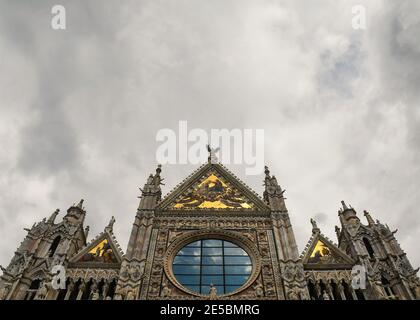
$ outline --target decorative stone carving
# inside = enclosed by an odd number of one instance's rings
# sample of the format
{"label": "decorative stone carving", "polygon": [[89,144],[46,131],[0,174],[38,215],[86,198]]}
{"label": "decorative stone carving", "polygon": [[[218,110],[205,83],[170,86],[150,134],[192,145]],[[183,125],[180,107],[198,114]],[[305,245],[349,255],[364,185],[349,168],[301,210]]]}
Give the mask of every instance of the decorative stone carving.
{"label": "decorative stone carving", "polygon": [[0,289],[0,300],[6,300],[10,290],[10,286],[9,285],[5,285],[4,287]]}
{"label": "decorative stone carving", "polygon": [[127,294],[126,295],[126,300],[135,300],[135,292],[134,294],[133,290],[128,290]]}
{"label": "decorative stone carving", "polygon": [[257,284],[254,288],[255,292],[255,296],[258,298],[260,298],[264,297],[264,291],[263,287],[261,283],[257,283]]}
{"label": "decorative stone carving", "polygon": [[97,288],[95,288],[92,293],[91,298],[91,300],[99,300],[100,296]]}
{"label": "decorative stone carving", "polygon": [[49,288],[48,287],[46,282],[44,280],[41,285],[36,294],[34,298],[36,300],[44,300],[47,296]]}
{"label": "decorative stone carving", "polygon": [[167,283],[163,284],[163,286],[161,292],[161,296],[164,298],[166,298],[170,296],[171,294],[171,289],[169,288],[168,287],[166,284]]}
{"label": "decorative stone carving", "polygon": [[216,300],[217,298],[217,288],[212,284],[210,284],[209,297],[210,300]]}
{"label": "decorative stone carving", "polygon": [[372,288],[374,292],[378,299],[386,299],[386,295],[383,288],[382,289],[382,284],[380,280],[377,280],[372,283]]}
{"label": "decorative stone carving", "polygon": [[331,300],[331,298],[329,294],[324,290],[322,294],[322,296],[323,300]]}

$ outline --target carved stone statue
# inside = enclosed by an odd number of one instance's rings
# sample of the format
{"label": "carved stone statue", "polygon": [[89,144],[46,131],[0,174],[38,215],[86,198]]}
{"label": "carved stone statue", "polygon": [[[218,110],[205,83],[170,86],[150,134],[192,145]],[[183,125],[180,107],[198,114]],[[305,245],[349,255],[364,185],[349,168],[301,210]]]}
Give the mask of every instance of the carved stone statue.
{"label": "carved stone statue", "polygon": [[380,280],[377,280],[372,283],[372,287],[375,293],[379,299],[386,299],[386,296],[382,287],[382,284]]}
{"label": "carved stone statue", "polygon": [[328,293],[324,290],[322,294],[323,301],[324,300],[331,300],[331,299]]}
{"label": "carved stone statue", "polygon": [[46,297],[48,293],[48,288],[46,282],[44,281],[41,285],[40,289],[37,292],[34,299],[37,300],[44,300]]}
{"label": "carved stone statue", "polygon": [[420,300],[420,285],[417,285],[416,289],[415,290],[416,299]]}
{"label": "carved stone statue", "polygon": [[9,290],[9,286],[5,285],[7,286],[4,286],[4,287],[0,289],[0,300],[6,300],[10,289]]}
{"label": "carved stone statue", "polygon": [[263,287],[261,283],[259,283],[254,287],[255,291],[255,296],[259,298],[264,297],[264,291]]}
{"label": "carved stone statue", "polygon": [[120,293],[116,293],[114,296],[114,300],[122,300],[122,295]]}
{"label": "carved stone statue", "polygon": [[92,293],[91,300],[99,300],[100,297],[97,289],[95,289]]}
{"label": "carved stone statue", "polygon": [[217,298],[217,288],[212,284],[210,284],[209,297],[210,300],[216,300]]}
{"label": "carved stone statue", "polygon": [[133,291],[131,290],[130,289],[127,293],[126,298],[126,300],[135,300],[135,296]]}
{"label": "carved stone statue", "polygon": [[168,288],[169,287],[165,284],[164,283],[161,291],[161,296],[165,298],[170,296],[171,292],[171,290],[172,289]]}
{"label": "carved stone statue", "polygon": [[289,300],[299,300],[299,292],[297,288],[294,288],[289,291],[288,296]]}

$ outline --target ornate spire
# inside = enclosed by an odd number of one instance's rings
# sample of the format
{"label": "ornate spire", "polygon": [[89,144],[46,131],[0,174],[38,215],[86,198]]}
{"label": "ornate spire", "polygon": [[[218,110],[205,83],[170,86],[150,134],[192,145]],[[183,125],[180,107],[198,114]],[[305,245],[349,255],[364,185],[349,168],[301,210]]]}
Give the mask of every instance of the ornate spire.
{"label": "ornate spire", "polygon": [[161,195],[162,193],[160,185],[165,185],[161,182],[164,180],[160,175],[162,171],[162,166],[159,164],[156,169],[156,174],[150,174],[148,178],[146,183],[143,188],[139,188],[141,192],[140,200],[139,209],[153,209],[157,203],[161,200]]}
{"label": "ornate spire", "polygon": [[58,209],[56,209],[49,218],[48,221],[49,224],[54,224],[56,218],[59,213],[60,210]]}
{"label": "ornate spire", "polygon": [[349,209],[345,203],[343,199],[341,202],[342,206],[342,210],[344,211]]}
{"label": "ornate spire", "polygon": [[263,194],[263,197],[266,203],[269,204],[272,210],[287,211],[284,200],[285,200],[283,195],[285,191],[281,189],[280,185],[279,185],[275,176],[270,176],[270,172],[267,166],[265,166],[265,177],[264,182],[265,190]]}
{"label": "ornate spire", "polygon": [[369,225],[370,226],[376,225],[375,224],[375,223],[372,217],[368,211],[364,210],[364,215],[366,218]]}
{"label": "ornate spire", "polygon": [[84,199],[81,199],[77,205],[75,206],[83,210],[83,205]]}

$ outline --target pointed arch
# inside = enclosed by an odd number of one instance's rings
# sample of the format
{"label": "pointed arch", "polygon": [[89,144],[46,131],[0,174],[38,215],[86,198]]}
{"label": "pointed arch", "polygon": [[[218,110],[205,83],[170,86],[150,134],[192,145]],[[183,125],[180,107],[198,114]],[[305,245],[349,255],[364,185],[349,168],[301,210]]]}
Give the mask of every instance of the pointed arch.
{"label": "pointed arch", "polygon": [[338,284],[333,280],[331,280],[330,283],[331,289],[332,287],[332,292],[334,300],[342,300],[341,294],[340,293]]}
{"label": "pointed arch", "polygon": [[362,239],[366,248],[367,251],[370,257],[370,258],[374,258],[374,250],[369,240],[365,237],[362,238]]}
{"label": "pointed arch", "polygon": [[318,296],[315,285],[312,281],[313,280],[309,280],[308,283],[308,288],[311,301],[312,300],[317,300],[319,299]]}
{"label": "pointed arch", "polygon": [[57,236],[53,241],[51,245],[48,254],[49,252],[49,257],[53,257],[61,241],[61,236]]}

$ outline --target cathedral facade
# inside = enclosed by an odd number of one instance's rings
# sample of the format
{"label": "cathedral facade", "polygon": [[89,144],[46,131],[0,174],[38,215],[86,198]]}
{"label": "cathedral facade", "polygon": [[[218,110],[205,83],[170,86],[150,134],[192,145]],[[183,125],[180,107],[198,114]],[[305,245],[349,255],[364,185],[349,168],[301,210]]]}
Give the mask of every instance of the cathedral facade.
{"label": "cathedral facade", "polygon": [[[284,191],[266,167],[263,196],[259,196],[223,165],[209,161],[194,172],[163,198],[161,188],[162,182],[160,165],[148,178],[143,188],[126,252],[122,251],[113,233],[114,217],[92,241],[87,242],[89,227],[83,226],[86,215],[82,200],[69,208],[60,222],[56,222],[59,210],[27,230],[27,235],[16,251],[9,265],[2,268],[3,273],[0,279],[0,300],[28,300],[37,299],[62,300],[211,299],[323,300],[420,299],[420,282],[406,255],[395,238],[396,233],[364,211],[366,223],[362,222],[354,209],[343,202],[338,213],[340,227],[336,226],[337,244],[325,237],[312,218],[312,234],[303,252],[299,253],[284,196]],[[65,273],[59,288],[52,285],[56,266],[61,266]],[[355,286],[355,276],[365,281],[364,285]]]}

